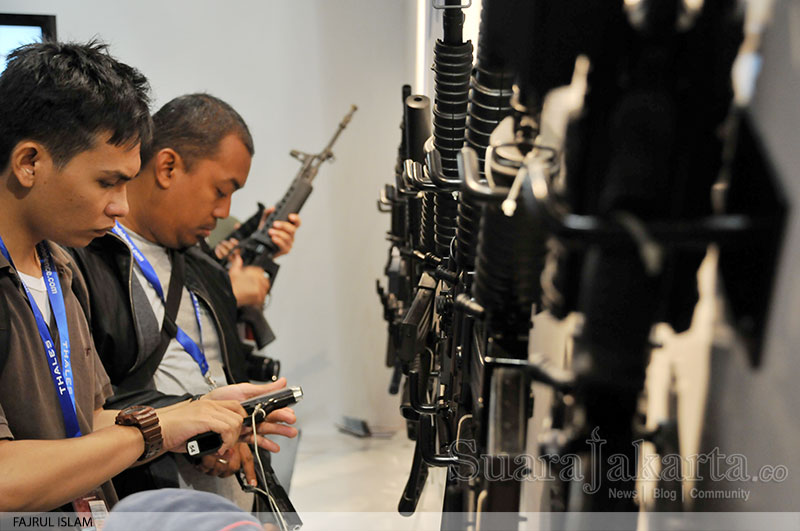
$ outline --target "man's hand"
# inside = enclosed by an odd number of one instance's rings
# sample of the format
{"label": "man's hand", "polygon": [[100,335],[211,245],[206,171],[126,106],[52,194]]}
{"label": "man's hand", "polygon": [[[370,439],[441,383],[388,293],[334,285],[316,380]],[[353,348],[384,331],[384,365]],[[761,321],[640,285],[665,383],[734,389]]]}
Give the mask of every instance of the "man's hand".
{"label": "man's hand", "polygon": [[222,438],[223,444],[217,454],[222,454],[237,443],[242,432],[242,422],[246,412],[237,400],[200,400],[182,404],[170,409],[158,412],[159,420],[165,449],[177,452],[183,452],[186,441],[196,435],[210,431],[218,433]]}
{"label": "man's hand", "polygon": [[[240,255],[236,248],[239,242],[236,238],[221,241],[215,248],[214,252],[217,258],[221,259],[227,257],[230,263],[229,274],[233,291],[238,307],[247,306],[262,307],[267,294],[271,287],[270,281],[264,270],[256,266],[244,266]],[[275,221],[267,233],[278,248],[277,257],[289,253],[293,245],[295,233],[302,223],[298,214],[289,214],[289,222]],[[274,210],[274,206],[264,210],[258,229],[262,229],[267,218]]]}
{"label": "man's hand", "polygon": [[[288,216],[288,222],[282,221],[275,221],[272,226],[266,231],[279,250],[274,257],[278,257],[289,253],[292,248],[296,231],[301,226],[301,219],[298,214],[294,213]],[[234,251],[239,243],[239,240],[232,238],[219,242],[213,251],[218,259],[234,256]],[[257,231],[263,228],[269,215],[274,212],[275,208],[274,206],[264,210]],[[236,224],[235,229],[239,228],[240,224]]]}
{"label": "man's hand", "polygon": [[[280,221],[275,221],[272,227],[267,231],[272,240],[279,249],[275,256],[278,257],[289,253],[293,245],[295,234],[301,224],[301,220],[298,214],[295,213],[288,216],[288,222]],[[270,211],[275,209],[273,206]]]}
{"label": "man's hand", "polygon": [[254,457],[248,445],[241,442],[227,451],[221,456],[207,455],[202,457],[201,461],[195,468],[206,474],[218,477],[228,477],[237,472],[238,470],[243,469],[248,484],[256,486],[257,482],[254,464]]}
{"label": "man's hand", "polygon": [[[293,424],[297,421],[293,410],[287,407],[274,411],[268,415],[266,420],[258,424],[257,428],[258,446],[273,453],[278,453],[280,450],[280,446],[270,439],[266,439],[266,435],[280,435],[288,438],[292,438],[296,437],[298,433],[297,429],[285,424]],[[241,439],[249,444],[252,444],[254,435],[251,427],[244,427]]]}
{"label": "man's hand", "polygon": [[220,260],[230,255],[234,250],[238,244],[239,240],[235,238],[229,238],[229,239],[221,241],[218,243],[214,250],[215,256]]}
{"label": "man's hand", "polygon": [[[293,410],[287,407],[271,412],[264,421],[258,424],[257,428],[258,446],[271,452],[276,453],[280,451],[280,446],[264,436],[268,435],[278,435],[290,438],[296,437],[298,433],[296,429],[288,425],[296,423],[296,416]],[[259,385],[248,383],[244,383],[225,386],[213,390],[204,396],[200,401],[229,400],[236,400],[240,402],[254,397],[280,390],[286,387],[286,378],[281,378],[275,382]],[[243,427],[240,439],[252,445],[254,435],[251,427]]]}
{"label": "man's hand", "polygon": [[232,289],[237,302],[237,307],[248,306],[253,306],[259,308],[263,306],[267,294],[270,288],[270,282],[262,268],[255,266],[250,266],[244,267],[241,256],[235,252],[230,259],[231,266],[228,272],[231,281]]}

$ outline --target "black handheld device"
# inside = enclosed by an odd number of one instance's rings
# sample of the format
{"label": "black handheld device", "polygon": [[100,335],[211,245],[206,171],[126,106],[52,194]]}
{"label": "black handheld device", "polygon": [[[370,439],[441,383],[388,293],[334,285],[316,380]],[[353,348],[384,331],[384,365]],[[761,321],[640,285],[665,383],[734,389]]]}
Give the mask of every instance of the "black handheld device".
{"label": "black handheld device", "polygon": [[255,421],[258,423],[263,422],[271,412],[294,404],[302,400],[303,394],[302,388],[298,386],[296,387],[289,387],[270,393],[251,398],[243,402],[242,405],[248,415],[242,423],[247,426],[251,425],[253,412],[256,413]]}
{"label": "black handheld device", "polygon": [[[288,388],[251,398],[241,403],[248,415],[242,423],[247,426],[251,425],[253,413],[256,413],[256,423],[263,422],[272,411],[295,404],[301,400],[303,396],[302,388],[298,386]],[[189,456],[200,457],[216,451],[221,447],[223,441],[218,433],[209,431],[193,437],[186,442],[186,449]]]}

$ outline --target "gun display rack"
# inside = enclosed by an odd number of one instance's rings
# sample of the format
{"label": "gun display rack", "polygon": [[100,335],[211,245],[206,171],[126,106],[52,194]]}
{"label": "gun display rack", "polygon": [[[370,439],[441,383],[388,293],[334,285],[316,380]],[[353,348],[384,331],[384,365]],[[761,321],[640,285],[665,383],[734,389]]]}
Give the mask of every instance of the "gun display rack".
{"label": "gun display rack", "polygon": [[[435,101],[403,87],[402,138],[393,182],[382,189],[377,209],[391,215],[386,287],[376,283],[388,328],[386,363],[393,371],[389,392],[402,395],[401,413],[415,448],[410,474],[397,509],[405,515],[414,513],[431,466],[448,468],[441,529],[517,529],[526,464],[528,422],[533,412],[532,383],[546,384],[554,396],[550,427],[538,442],[539,454],[555,458],[568,452],[581,456],[584,471],[592,468],[586,441],[602,436],[611,452],[630,453],[635,437],[653,441],[661,453],[678,446],[676,426],[647,431],[638,422],[637,406],[651,349],[650,330],[659,321],[684,331],[697,299],[695,272],[710,245],[719,248],[719,268],[735,326],[747,345],[752,366],[758,366],[787,209],[775,174],[747,114],[732,98],[731,67],[742,39],[743,20],[735,0],[691,4],[677,0],[644,0],[634,3],[593,0],[483,0],[477,58],[472,64],[472,44],[462,38],[463,15],[459,1],[444,1],[443,34],[434,51]],[[577,526],[584,511],[629,511],[634,528],[637,508],[632,499],[614,500],[604,488],[587,488],[594,478],[571,477],[554,482],[545,493],[542,510],[574,512]],[[545,311],[560,319],[577,312],[584,320],[575,334],[572,360],[565,367],[555,366],[545,354],[528,352],[533,315]],[[548,92],[573,82],[580,70],[584,75],[581,107],[570,114],[564,140],[548,143],[542,134],[542,117]]]}

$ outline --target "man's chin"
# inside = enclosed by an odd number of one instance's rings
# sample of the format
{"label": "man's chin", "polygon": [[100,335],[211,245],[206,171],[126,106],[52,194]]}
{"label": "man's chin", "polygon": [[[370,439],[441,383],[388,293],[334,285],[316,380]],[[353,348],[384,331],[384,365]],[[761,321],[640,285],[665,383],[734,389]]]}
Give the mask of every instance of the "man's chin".
{"label": "man's chin", "polygon": [[174,248],[179,249],[184,249],[195,246],[201,241],[202,237],[199,235],[193,235],[189,236],[183,236],[178,239]]}
{"label": "man's chin", "polygon": [[198,229],[192,236],[191,246],[197,244],[205,240],[210,236],[211,230],[205,229]]}
{"label": "man's chin", "polygon": [[55,238],[50,238],[50,240],[60,245],[65,247],[82,248],[88,246],[94,239],[103,236],[97,233],[87,233],[89,234],[73,235]]}

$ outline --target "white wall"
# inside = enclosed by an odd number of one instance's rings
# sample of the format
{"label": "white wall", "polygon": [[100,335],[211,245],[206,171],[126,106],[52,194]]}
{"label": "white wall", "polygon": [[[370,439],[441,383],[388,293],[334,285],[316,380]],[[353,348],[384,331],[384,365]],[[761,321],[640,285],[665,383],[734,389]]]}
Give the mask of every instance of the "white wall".
{"label": "white wall", "polygon": [[189,92],[206,91],[231,103],[247,121],[255,138],[256,152],[248,185],[234,196],[232,214],[241,218],[250,215],[258,199],[268,204],[279,199],[299,166],[288,154],[291,148],[315,152],[323,147],[352,102],[360,107],[335,149],[337,161],[322,168],[313,194],[302,213],[303,221],[293,252],[284,259],[267,314],[278,336],[269,353],[280,358],[290,383],[304,386],[306,401],[297,408],[305,429],[327,427],[342,414],[361,416],[377,423],[401,425],[396,401],[387,394],[390,371],[383,367],[386,335],[373,282],[381,272],[387,247],[383,238],[389,219],[377,213],[375,205],[380,186],[392,178],[399,136],[401,85],[412,81],[414,3],[389,0],[293,0],[230,0],[224,3],[208,0],[141,0],[134,2],[31,0],[5,0],[2,12],[56,14],[59,39],[85,41],[96,35],[110,43],[113,55],[141,70],[152,82],[156,109],[171,98]]}

